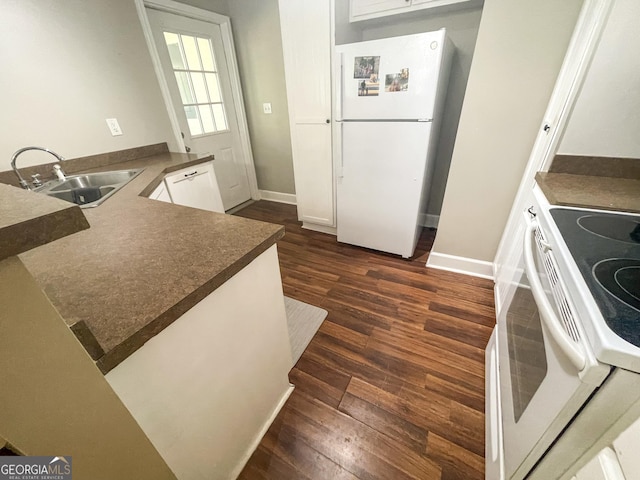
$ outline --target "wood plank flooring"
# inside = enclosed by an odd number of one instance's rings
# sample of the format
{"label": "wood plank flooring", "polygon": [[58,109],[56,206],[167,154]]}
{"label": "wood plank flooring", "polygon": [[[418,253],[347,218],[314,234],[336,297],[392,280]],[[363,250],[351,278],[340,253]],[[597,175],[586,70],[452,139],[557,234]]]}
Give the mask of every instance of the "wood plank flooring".
{"label": "wood plank flooring", "polygon": [[301,229],[294,206],[260,201],[240,211],[236,215],[286,225],[286,236],[277,243],[285,295],[329,310],[328,317],[290,374],[290,379],[296,388],[239,477],[244,480],[263,479],[285,480],[364,479],[484,480],[484,350],[495,321],[493,303],[493,281],[424,268],[435,235],[435,231],[424,229],[414,258],[409,260],[339,243],[333,236]]}

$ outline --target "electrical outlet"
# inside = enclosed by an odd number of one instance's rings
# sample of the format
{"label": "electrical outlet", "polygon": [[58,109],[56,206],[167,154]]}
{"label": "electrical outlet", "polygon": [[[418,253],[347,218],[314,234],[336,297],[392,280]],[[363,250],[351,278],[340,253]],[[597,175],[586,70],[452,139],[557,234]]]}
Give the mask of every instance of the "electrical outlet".
{"label": "electrical outlet", "polygon": [[105,120],[109,128],[112,135],[113,136],[119,136],[123,134],[123,133],[116,118],[110,118]]}
{"label": "electrical outlet", "polygon": [[272,108],[271,103],[263,103],[263,110],[265,114],[271,114],[272,112]]}

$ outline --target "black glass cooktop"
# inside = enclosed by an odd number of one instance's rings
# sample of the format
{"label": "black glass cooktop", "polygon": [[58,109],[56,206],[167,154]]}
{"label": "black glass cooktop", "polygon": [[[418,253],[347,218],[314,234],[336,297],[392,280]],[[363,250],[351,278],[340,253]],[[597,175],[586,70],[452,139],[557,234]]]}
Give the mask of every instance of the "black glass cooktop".
{"label": "black glass cooktop", "polygon": [[551,208],[550,212],[571,253],[607,324],[612,331],[625,340],[640,347],[640,215],[591,212],[558,208]]}

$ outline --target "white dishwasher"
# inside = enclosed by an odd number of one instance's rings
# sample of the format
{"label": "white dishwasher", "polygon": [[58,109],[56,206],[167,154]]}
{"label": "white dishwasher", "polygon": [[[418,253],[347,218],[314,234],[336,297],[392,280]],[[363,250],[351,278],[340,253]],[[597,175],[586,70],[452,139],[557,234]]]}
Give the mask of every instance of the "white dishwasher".
{"label": "white dishwasher", "polygon": [[224,213],[224,209],[219,189],[212,162],[206,162],[168,175],[164,178],[172,201],[175,204],[222,213]]}

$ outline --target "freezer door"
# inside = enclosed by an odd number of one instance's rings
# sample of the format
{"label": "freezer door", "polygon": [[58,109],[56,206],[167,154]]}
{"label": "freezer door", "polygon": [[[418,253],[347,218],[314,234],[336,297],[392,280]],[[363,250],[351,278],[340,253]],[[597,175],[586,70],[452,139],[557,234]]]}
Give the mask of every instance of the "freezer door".
{"label": "freezer door", "polygon": [[421,196],[426,164],[428,142],[432,123],[412,122],[352,122],[342,124],[342,166],[337,185],[337,240],[342,242],[400,255],[407,258],[413,255],[415,247]]}
{"label": "freezer door", "polygon": [[336,47],[341,67],[341,83],[337,86],[338,92],[337,104],[338,119],[432,119],[438,78],[445,41],[445,30],[350,44]]}

